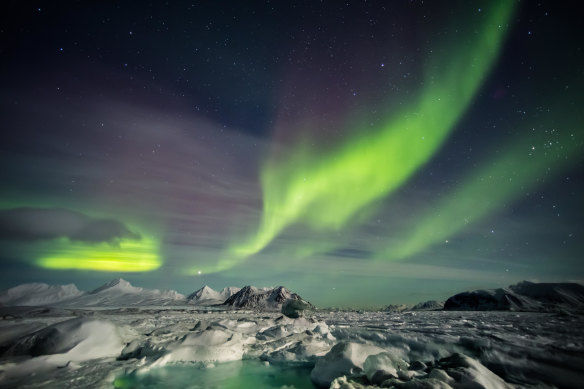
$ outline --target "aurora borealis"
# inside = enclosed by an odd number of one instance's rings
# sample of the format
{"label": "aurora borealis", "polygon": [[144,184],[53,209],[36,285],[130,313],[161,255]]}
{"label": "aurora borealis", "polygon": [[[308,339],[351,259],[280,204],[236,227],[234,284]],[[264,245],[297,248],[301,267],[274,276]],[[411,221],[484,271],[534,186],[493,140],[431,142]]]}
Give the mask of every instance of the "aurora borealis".
{"label": "aurora borealis", "polygon": [[503,286],[524,279],[546,281],[582,281],[584,179],[582,175],[584,143],[582,96],[584,60],[580,41],[581,29],[575,6],[551,2],[502,1],[431,4],[424,2],[234,2],[151,4],[12,3],[1,22],[2,115],[2,199],[0,203],[1,287],[35,281],[96,286],[119,275],[145,287],[171,288],[187,294],[205,284],[218,289],[228,285],[284,285],[320,305],[370,305],[441,298],[463,288]]}
{"label": "aurora borealis", "polygon": [[39,258],[37,264],[42,267],[50,269],[79,269],[105,271],[112,272],[139,272],[157,270],[161,264],[158,257],[158,246],[150,239],[143,237],[138,240],[122,240],[113,246],[106,243],[89,245],[79,245],[68,241],[62,242],[62,247],[54,248],[55,254]]}
{"label": "aurora borealis", "polygon": [[312,227],[318,229],[328,228],[339,229],[348,222],[355,213],[368,204],[387,195],[404,183],[424,163],[430,159],[449,134],[458,119],[468,105],[497,55],[506,30],[514,3],[500,2],[486,19],[476,35],[476,39],[445,52],[438,61],[430,61],[432,70],[424,70],[423,90],[411,106],[406,106],[403,112],[393,112],[387,123],[380,123],[380,129],[350,140],[338,151],[325,155],[300,149],[300,154],[281,166],[276,162],[269,161],[262,171],[262,182],[264,201],[263,218],[257,237],[248,245],[234,248],[234,255],[247,255],[255,253],[262,249],[287,225],[303,218]]}

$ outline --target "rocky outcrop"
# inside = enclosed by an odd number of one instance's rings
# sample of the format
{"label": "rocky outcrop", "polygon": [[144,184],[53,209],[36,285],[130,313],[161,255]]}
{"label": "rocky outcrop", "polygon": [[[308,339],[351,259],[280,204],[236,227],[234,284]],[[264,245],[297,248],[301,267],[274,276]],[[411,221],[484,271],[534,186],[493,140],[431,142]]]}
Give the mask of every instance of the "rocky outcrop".
{"label": "rocky outcrop", "polygon": [[271,289],[259,289],[252,286],[246,286],[238,292],[226,300],[222,305],[230,306],[236,308],[243,308],[263,310],[280,310],[285,301],[290,300],[302,300],[301,296],[291,292],[282,286]]}

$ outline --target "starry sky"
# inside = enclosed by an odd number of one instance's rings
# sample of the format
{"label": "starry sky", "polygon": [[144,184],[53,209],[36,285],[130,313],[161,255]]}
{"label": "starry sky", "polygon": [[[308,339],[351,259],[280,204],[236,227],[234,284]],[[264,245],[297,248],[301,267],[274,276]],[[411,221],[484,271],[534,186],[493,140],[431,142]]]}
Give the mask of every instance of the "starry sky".
{"label": "starry sky", "polygon": [[2,141],[0,145],[0,288],[27,282],[72,283],[89,290],[120,276],[139,286],[191,292],[203,286],[284,285],[319,306],[370,307],[445,298],[461,290],[505,286],[518,281],[584,281],[584,148],[583,109],[584,65],[582,15],[575,2],[502,0],[434,2],[416,1],[275,1],[149,2],[8,1],[0,14],[0,98]]}

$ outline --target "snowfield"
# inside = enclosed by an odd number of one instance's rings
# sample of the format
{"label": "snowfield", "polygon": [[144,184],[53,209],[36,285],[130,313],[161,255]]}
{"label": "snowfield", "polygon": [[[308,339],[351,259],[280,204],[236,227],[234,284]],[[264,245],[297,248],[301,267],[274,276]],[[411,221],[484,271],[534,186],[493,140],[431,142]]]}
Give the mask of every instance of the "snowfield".
{"label": "snowfield", "polygon": [[381,387],[412,388],[491,388],[536,387],[580,388],[584,379],[584,320],[583,316],[563,313],[414,311],[410,312],[336,312],[317,310],[294,320],[276,312],[208,308],[186,305],[182,307],[91,309],[27,307],[0,307],[0,387],[53,388],[212,387],[220,388],[273,387],[309,387],[354,388]]}

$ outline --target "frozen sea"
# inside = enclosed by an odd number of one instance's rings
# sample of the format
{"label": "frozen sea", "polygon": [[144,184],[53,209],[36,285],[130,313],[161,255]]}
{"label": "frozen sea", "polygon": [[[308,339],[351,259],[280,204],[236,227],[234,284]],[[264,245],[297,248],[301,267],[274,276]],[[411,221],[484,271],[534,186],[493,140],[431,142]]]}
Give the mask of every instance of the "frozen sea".
{"label": "frozen sea", "polygon": [[584,316],[567,313],[457,312],[437,311],[400,313],[320,310],[309,313],[305,318],[291,319],[275,312],[231,311],[185,307],[152,307],[91,310],[31,307],[0,308],[0,337],[0,387],[5,388],[273,388],[307,388],[322,387],[345,388],[383,387],[428,388],[584,388]]}

